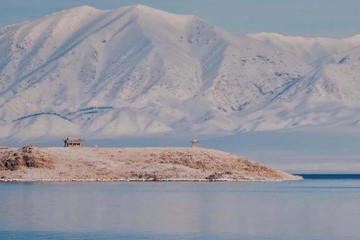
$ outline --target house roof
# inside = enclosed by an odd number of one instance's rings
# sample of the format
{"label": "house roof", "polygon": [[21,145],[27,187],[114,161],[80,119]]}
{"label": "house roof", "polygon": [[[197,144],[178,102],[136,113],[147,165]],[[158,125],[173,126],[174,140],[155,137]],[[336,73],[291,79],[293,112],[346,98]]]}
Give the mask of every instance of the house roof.
{"label": "house roof", "polygon": [[82,142],[85,140],[77,137],[69,137],[67,138],[63,141],[70,142]]}

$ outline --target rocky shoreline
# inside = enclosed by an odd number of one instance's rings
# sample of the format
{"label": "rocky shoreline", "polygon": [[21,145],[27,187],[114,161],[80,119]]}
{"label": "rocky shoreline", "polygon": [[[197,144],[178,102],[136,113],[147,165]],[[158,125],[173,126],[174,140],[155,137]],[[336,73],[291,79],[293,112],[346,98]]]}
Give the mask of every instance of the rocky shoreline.
{"label": "rocky shoreline", "polygon": [[[283,180],[242,180],[222,179],[218,179],[210,181],[211,180],[205,179],[163,179],[159,180],[137,179],[118,179],[114,180],[104,179],[0,179],[0,182],[155,182],[153,181],[160,182],[246,182],[261,181],[272,182],[285,181]],[[295,180],[302,180],[302,178],[298,178],[300,179],[292,179]]]}
{"label": "rocky shoreline", "polygon": [[96,147],[90,148],[42,148],[34,146],[27,146],[20,149],[0,147],[0,182],[112,182],[129,181],[133,182],[154,181],[190,181],[194,182],[215,181],[268,181],[301,180],[302,178],[266,166],[234,154],[215,150],[195,147],[196,148],[100,148]]}

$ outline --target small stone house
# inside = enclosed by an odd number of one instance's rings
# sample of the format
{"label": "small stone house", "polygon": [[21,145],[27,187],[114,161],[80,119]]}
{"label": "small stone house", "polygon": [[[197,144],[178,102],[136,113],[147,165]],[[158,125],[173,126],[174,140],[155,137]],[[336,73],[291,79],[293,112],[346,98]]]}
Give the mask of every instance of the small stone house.
{"label": "small stone house", "polygon": [[191,147],[199,147],[199,141],[196,139],[195,139],[191,141]]}
{"label": "small stone house", "polygon": [[62,141],[64,141],[64,147],[83,147],[83,142],[86,140],[81,139],[81,138],[69,137]]}

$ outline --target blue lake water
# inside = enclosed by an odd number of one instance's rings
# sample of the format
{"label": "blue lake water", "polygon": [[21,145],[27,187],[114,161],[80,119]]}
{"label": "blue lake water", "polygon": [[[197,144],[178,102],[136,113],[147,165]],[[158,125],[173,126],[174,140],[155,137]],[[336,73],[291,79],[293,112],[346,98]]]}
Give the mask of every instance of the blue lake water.
{"label": "blue lake water", "polygon": [[360,239],[360,179],[355,177],[342,179],[322,178],[318,177],[300,181],[278,182],[239,182],[235,183],[217,182],[213,183],[159,182],[130,183],[126,182],[114,183],[0,183],[0,239],[172,239],[247,239],[251,240],[268,239],[294,240],[307,239],[321,240]]}

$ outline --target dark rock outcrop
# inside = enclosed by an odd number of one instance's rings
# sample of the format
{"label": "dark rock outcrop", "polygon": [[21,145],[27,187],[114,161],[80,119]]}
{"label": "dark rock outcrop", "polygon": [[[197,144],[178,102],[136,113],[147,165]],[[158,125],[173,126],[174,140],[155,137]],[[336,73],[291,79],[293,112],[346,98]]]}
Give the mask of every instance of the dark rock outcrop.
{"label": "dark rock outcrop", "polygon": [[54,162],[52,158],[41,151],[41,148],[31,145],[21,148],[15,149],[5,148],[0,150],[4,152],[0,156],[0,170],[9,170],[13,171],[18,169],[23,166],[30,168],[51,168],[53,162]]}

